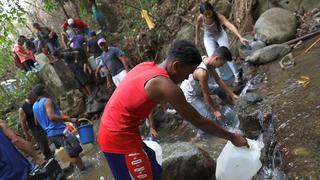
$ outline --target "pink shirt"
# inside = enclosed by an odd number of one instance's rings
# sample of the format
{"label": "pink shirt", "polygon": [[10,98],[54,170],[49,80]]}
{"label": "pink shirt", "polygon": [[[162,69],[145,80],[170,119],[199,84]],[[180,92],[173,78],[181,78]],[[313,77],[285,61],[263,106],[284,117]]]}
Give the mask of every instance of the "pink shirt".
{"label": "pink shirt", "polygon": [[33,55],[31,51],[26,49],[22,46],[18,44],[15,44],[14,47],[14,51],[17,55],[19,58],[21,63],[25,62],[26,60],[30,60],[30,59],[34,61],[35,61],[34,55]]}

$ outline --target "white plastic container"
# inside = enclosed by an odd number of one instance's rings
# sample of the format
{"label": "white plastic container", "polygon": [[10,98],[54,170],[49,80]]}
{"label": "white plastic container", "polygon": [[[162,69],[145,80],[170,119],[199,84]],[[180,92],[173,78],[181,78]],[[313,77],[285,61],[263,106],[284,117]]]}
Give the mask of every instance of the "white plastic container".
{"label": "white plastic container", "polygon": [[149,147],[153,150],[154,150],[156,155],[156,159],[159,165],[163,164],[162,163],[162,149],[161,147],[157,142],[149,140],[144,140],[143,142]]}
{"label": "white plastic container", "polygon": [[250,148],[244,147],[239,147],[234,146],[229,140],[219,156],[217,160],[216,176],[217,180],[250,180],[258,171],[261,168],[262,164],[260,160],[261,150],[264,145],[263,143],[258,141],[247,139]]}

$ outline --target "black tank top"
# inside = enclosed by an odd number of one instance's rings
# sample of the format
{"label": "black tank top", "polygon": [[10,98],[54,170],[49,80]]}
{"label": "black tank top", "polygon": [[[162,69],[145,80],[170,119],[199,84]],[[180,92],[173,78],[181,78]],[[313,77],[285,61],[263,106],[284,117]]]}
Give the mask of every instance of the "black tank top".
{"label": "black tank top", "polygon": [[41,127],[39,126],[38,126],[35,124],[33,111],[32,106],[32,105],[26,102],[24,102],[21,107],[25,113],[26,114],[26,118],[27,124],[30,129],[36,129]]}

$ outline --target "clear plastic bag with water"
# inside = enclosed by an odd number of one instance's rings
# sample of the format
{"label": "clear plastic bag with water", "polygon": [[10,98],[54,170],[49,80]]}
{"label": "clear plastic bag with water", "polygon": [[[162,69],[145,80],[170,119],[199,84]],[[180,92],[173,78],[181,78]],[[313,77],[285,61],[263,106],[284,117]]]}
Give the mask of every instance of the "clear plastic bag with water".
{"label": "clear plastic bag with water", "polygon": [[221,114],[223,114],[224,120],[223,118],[224,123],[224,126],[228,128],[238,128],[240,124],[239,118],[238,117],[236,113],[233,109],[228,106],[223,106],[221,110]]}

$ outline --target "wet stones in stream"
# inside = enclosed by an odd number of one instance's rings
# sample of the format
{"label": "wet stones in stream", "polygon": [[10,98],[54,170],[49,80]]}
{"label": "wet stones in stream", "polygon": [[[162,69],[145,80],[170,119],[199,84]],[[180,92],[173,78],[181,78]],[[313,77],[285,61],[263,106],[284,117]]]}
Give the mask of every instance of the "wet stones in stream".
{"label": "wet stones in stream", "polygon": [[236,103],[235,108],[238,115],[238,117],[240,121],[240,130],[242,130],[247,137],[251,139],[257,139],[257,137],[261,134],[262,128],[261,123],[260,125],[260,120],[263,113],[260,111],[256,110],[258,106],[256,105],[257,103],[262,101],[263,97],[256,93],[248,93],[240,97],[239,101]]}
{"label": "wet stones in stream", "polygon": [[185,142],[177,142],[172,144],[168,143],[162,144],[163,156],[162,170],[163,169],[162,175],[162,179],[167,180],[192,180],[196,179],[207,180],[211,180],[214,178],[215,170],[215,162],[206,151],[203,150],[192,144]]}

